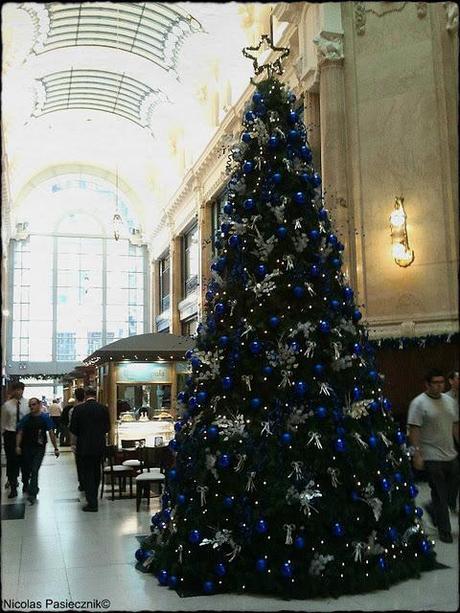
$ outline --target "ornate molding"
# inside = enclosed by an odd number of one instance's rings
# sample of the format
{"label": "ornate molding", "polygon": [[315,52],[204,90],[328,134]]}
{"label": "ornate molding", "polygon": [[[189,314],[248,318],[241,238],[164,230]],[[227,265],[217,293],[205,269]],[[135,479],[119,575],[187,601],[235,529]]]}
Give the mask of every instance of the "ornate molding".
{"label": "ornate molding", "polygon": [[[407,4],[415,4],[417,17],[421,19],[426,17],[428,8],[426,2],[354,2],[354,18],[355,28],[358,35],[363,35],[365,31],[367,15],[371,14],[377,17],[382,17],[388,14],[403,11]],[[447,12],[451,14],[456,14],[457,26],[454,25],[452,29],[458,28],[458,7],[456,3],[452,2],[443,2]],[[447,18],[449,19],[455,21],[455,16]],[[454,5],[451,7],[446,7],[446,5]],[[450,29],[448,25],[447,29]]]}
{"label": "ornate molding", "polygon": [[317,53],[318,65],[321,66],[332,63],[337,64],[342,62],[344,58],[343,47],[343,35],[335,33],[322,32],[313,39],[313,43],[317,46]]}
{"label": "ornate molding", "polygon": [[48,10],[45,3],[26,2],[19,4],[18,8],[23,10],[29,14],[34,26],[34,41],[31,51],[32,49],[36,54],[42,51],[47,41],[50,30],[50,19]]}
{"label": "ornate molding", "polygon": [[446,25],[446,30],[449,32],[455,32],[458,30],[459,16],[459,8],[457,2],[443,2],[444,10],[445,8],[447,22]]}

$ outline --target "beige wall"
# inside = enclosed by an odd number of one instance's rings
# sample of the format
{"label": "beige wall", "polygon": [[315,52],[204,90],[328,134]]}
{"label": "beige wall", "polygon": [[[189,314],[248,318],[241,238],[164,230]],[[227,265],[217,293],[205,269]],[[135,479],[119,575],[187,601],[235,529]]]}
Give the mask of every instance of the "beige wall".
{"label": "beige wall", "polygon": [[[457,222],[458,190],[456,173],[458,156],[457,133],[457,31],[448,27],[446,3],[345,2],[340,4],[276,3],[275,23],[287,25],[275,43],[291,47],[284,78],[297,94],[305,93],[306,122],[313,124],[311,139],[317,161],[321,153],[325,182],[331,195],[331,209],[347,245],[351,278],[374,336],[438,333],[457,329]],[[253,92],[249,85],[241,98],[230,110],[215,135],[166,208],[163,229],[169,214],[177,233],[225,183],[224,169],[226,156],[222,156],[222,144],[228,143],[228,135],[239,135],[244,104]],[[405,197],[410,246],[415,252],[415,260],[409,268],[398,267],[391,256],[389,219],[396,195]],[[315,37],[336,41],[344,56],[338,60],[320,54],[312,42]],[[153,251],[159,254],[166,247],[159,238],[166,236],[159,226]],[[200,217],[203,227],[209,227],[209,221]],[[211,214],[208,206],[200,214]],[[340,146],[346,153],[334,149]]]}

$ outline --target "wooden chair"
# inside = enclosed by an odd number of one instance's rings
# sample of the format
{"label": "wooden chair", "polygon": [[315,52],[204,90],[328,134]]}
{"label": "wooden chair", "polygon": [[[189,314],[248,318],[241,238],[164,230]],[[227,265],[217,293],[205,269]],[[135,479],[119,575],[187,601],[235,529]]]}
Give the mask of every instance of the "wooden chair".
{"label": "wooden chair", "polygon": [[133,478],[137,475],[137,471],[132,467],[115,464],[114,462],[117,451],[117,446],[107,446],[105,455],[106,465],[104,465],[102,472],[102,478],[100,499],[103,495],[106,476],[111,478],[111,500],[115,500],[115,481],[118,481],[118,488],[119,498],[122,499],[122,492],[126,491],[126,480],[129,479],[129,483],[130,497],[133,497]]}
{"label": "wooden chair", "polygon": [[158,487],[158,494],[154,497],[159,497],[162,492],[162,487],[165,480],[165,472],[174,465],[175,458],[169,447],[142,447],[140,451],[142,459],[142,472],[136,476],[136,511],[139,511],[142,498],[145,496],[150,505],[150,496],[152,483]]}
{"label": "wooden chair", "polygon": [[139,449],[145,446],[146,440],[144,437],[143,439],[121,440],[122,453],[125,458],[121,463],[121,465],[140,470],[142,466],[142,462],[139,453]]}

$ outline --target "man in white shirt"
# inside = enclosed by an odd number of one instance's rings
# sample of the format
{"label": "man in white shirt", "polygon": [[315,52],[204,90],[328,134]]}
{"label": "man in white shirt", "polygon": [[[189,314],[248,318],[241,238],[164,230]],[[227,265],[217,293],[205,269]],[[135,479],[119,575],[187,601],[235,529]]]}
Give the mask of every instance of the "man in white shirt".
{"label": "man in white shirt", "polygon": [[23,398],[24,388],[24,383],[15,380],[10,387],[10,399],[3,404],[1,414],[1,423],[7,466],[7,475],[10,492],[7,498],[15,498],[17,495],[18,479],[20,468],[20,459],[16,454],[16,429],[20,419],[29,413],[28,400]]}
{"label": "man in white shirt", "polygon": [[426,509],[432,519],[434,525],[438,528],[440,541],[449,543],[453,542],[449,513],[449,503],[452,505],[457,496],[458,489],[459,473],[457,454],[454,444],[454,438],[458,443],[458,408],[453,399],[443,393],[445,380],[441,371],[437,369],[432,369],[425,375],[425,392],[414,398],[410,404],[408,413],[409,439],[415,450],[413,459],[414,467],[419,470],[425,469],[431,490],[431,505],[427,505]]}

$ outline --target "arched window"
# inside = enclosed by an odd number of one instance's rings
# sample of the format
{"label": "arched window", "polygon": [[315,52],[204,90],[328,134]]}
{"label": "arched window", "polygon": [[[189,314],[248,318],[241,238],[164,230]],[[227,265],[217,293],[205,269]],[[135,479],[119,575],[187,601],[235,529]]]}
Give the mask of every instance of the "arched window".
{"label": "arched window", "polygon": [[21,211],[23,220],[29,224],[30,236],[25,240],[13,240],[11,248],[11,344],[8,348],[8,369],[11,374],[21,374],[20,363],[28,363],[28,372],[48,372],[53,362],[56,372],[64,370],[62,362],[79,362],[100,347],[117,339],[147,332],[146,301],[147,292],[146,257],[145,246],[132,245],[128,239],[128,226],[135,227],[126,200],[118,196],[118,210],[124,222],[125,230],[118,241],[114,240],[111,227],[115,198],[113,185],[93,177],[70,176],[49,181],[30,194]]}

